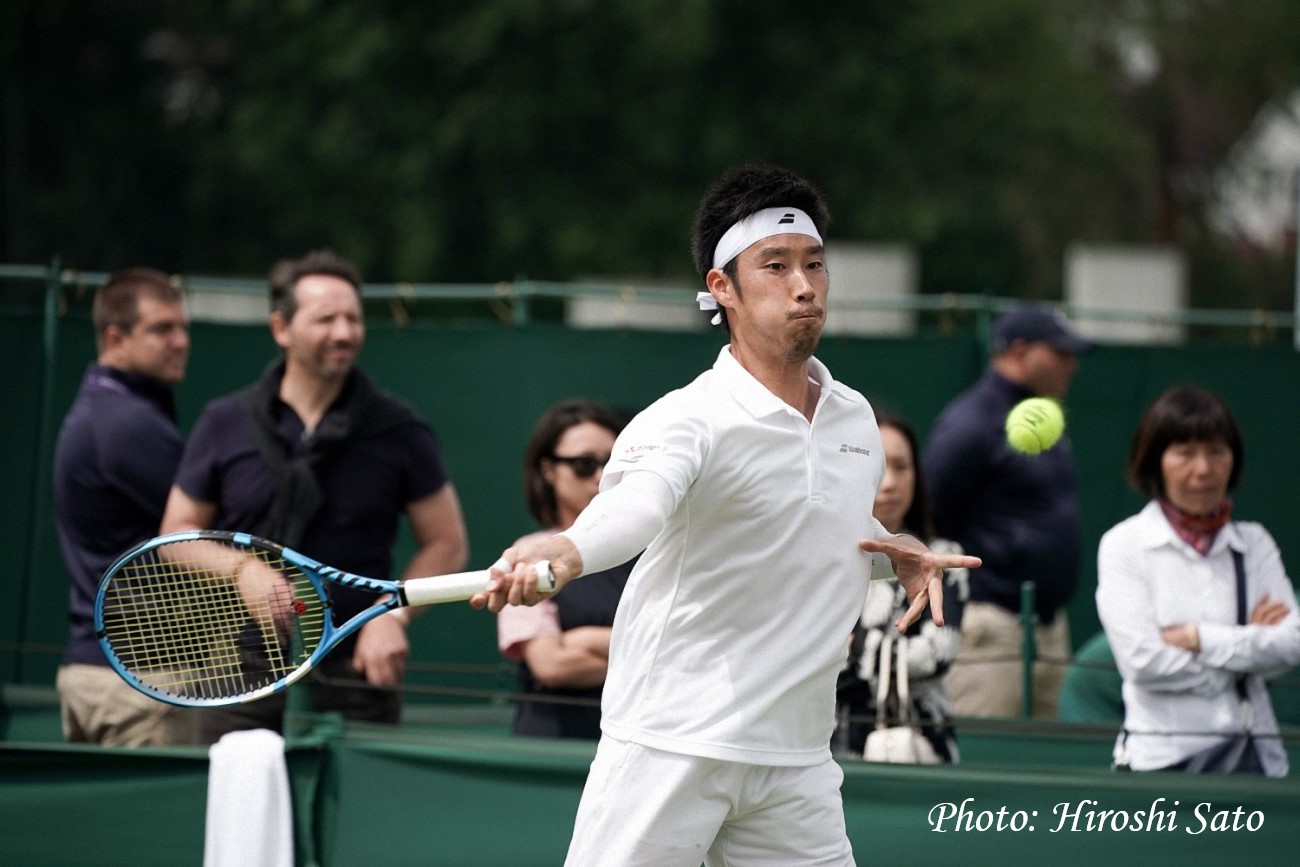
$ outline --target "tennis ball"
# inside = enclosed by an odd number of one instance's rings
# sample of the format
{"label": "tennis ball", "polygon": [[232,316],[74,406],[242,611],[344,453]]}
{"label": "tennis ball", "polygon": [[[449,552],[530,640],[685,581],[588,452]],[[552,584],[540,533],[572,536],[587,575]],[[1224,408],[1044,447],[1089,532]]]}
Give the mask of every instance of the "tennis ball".
{"label": "tennis ball", "polygon": [[1028,455],[1036,455],[1054,446],[1064,433],[1065,421],[1060,404],[1054,399],[1042,397],[1032,397],[1021,401],[1008,414],[1005,424],[1005,430],[1008,443],[1015,451]]}

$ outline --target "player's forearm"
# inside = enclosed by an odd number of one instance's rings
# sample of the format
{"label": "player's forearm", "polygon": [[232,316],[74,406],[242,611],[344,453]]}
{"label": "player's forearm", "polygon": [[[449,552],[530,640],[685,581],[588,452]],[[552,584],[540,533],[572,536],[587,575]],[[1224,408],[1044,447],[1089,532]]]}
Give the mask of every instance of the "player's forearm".
{"label": "player's forearm", "polygon": [[643,551],[663,529],[677,504],[668,484],[654,473],[643,471],[627,473],[618,485],[599,494],[579,516],[572,527],[556,537],[570,539],[581,558],[583,574],[605,571],[626,562]]}

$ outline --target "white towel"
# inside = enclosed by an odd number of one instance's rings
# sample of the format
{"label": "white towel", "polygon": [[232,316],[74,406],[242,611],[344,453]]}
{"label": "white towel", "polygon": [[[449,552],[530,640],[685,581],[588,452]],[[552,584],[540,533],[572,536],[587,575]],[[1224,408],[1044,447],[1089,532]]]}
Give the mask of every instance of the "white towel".
{"label": "white towel", "polygon": [[211,747],[205,834],[204,867],[294,867],[292,809],[283,738],[269,729],[229,732]]}

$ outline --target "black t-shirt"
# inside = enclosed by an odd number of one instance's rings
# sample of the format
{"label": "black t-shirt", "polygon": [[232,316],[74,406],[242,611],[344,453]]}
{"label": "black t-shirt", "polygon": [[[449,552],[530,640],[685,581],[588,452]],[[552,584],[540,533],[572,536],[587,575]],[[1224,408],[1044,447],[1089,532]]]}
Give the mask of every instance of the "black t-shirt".
{"label": "black t-shirt", "polygon": [[[405,506],[440,490],[448,479],[435,436],[426,425],[410,424],[391,428],[346,442],[332,459],[318,467],[317,476],[324,502],[295,549],[325,564],[366,577],[392,578],[392,550]],[[256,445],[248,415],[232,395],[210,402],[194,427],[177,472],[176,482],[189,497],[219,506],[213,529],[255,532],[270,508],[275,494],[272,472]],[[375,601],[370,593],[337,588],[330,593],[335,604],[334,620],[341,623]],[[305,425],[288,405],[275,400],[275,415],[281,431],[289,442],[301,443]]]}

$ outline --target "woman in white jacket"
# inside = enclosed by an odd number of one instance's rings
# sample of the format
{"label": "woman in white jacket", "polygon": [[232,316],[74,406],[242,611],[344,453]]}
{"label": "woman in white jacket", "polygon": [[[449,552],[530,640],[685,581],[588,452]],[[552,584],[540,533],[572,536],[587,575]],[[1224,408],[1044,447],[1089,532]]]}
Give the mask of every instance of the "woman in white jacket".
{"label": "woman in white jacket", "polygon": [[1166,391],[1146,410],[1135,432],[1127,466],[1130,484],[1152,498],[1142,511],[1115,526],[1101,538],[1098,556],[1097,609],[1124,682],[1125,724],[1115,746],[1115,763],[1137,771],[1174,770],[1196,773],[1256,773],[1285,777],[1289,768],[1264,680],[1300,664],[1300,621],[1295,594],[1272,536],[1258,523],[1231,520],[1232,502],[1227,495],[1242,477],[1243,445],[1233,414],[1221,397],[1200,388],[1178,387]]}

